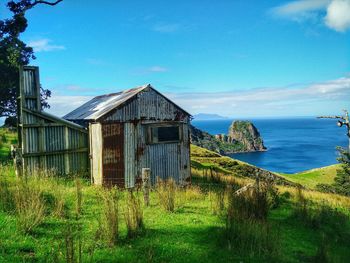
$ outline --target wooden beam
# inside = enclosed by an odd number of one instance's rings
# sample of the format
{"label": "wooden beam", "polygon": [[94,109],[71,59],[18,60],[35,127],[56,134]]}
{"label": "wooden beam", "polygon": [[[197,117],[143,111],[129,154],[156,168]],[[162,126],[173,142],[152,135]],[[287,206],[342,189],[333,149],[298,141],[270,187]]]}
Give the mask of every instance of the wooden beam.
{"label": "wooden beam", "polygon": [[48,151],[43,152],[39,152],[27,153],[23,154],[23,157],[35,157],[45,155],[54,155],[61,154],[72,153],[87,152],[88,150],[88,148],[80,148],[78,149],[60,150],[56,151],[52,151],[48,152]]}
{"label": "wooden beam", "polygon": [[73,129],[75,129],[87,134],[88,132],[86,129],[79,125],[68,121],[57,117],[47,113],[43,112],[38,112],[34,111],[24,108],[23,111],[27,112],[34,115],[44,119],[49,120],[53,122],[57,122],[69,127]]}

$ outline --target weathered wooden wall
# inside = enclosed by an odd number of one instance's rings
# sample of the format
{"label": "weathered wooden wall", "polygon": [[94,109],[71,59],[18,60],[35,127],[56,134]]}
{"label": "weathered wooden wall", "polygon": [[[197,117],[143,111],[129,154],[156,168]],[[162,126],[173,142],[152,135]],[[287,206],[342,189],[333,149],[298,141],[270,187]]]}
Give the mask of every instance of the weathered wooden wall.
{"label": "weathered wooden wall", "polygon": [[20,88],[19,111],[19,144],[21,148],[22,156],[23,169],[25,173],[32,173],[39,169],[43,171],[51,171],[61,174],[67,174],[87,172],[89,167],[88,150],[88,132],[83,127],[73,123],[44,112],[41,110],[39,71],[38,67],[33,67],[25,66],[20,71]]}

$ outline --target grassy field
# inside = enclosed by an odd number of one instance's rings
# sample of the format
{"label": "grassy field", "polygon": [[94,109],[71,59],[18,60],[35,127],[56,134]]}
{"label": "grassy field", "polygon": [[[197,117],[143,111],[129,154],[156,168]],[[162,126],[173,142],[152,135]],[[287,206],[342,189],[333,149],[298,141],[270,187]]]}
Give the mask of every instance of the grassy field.
{"label": "grassy field", "polygon": [[336,175],[337,169],[340,169],[340,164],[335,164],[337,165],[333,165],[325,167],[314,169],[299,173],[293,174],[280,174],[280,175],[293,182],[302,184],[303,185],[311,189],[315,189],[316,185],[319,184],[332,184]]}
{"label": "grassy field", "polygon": [[[322,193],[310,189],[301,191],[294,187],[282,185],[266,190],[268,194],[263,196],[267,206],[265,210],[267,216],[262,219],[255,219],[252,215],[263,207],[259,195],[249,192],[240,199],[234,199],[230,189],[235,189],[255,181],[245,175],[251,171],[250,166],[246,164],[197,147],[191,147],[192,156],[193,186],[185,188],[176,188],[169,185],[155,187],[150,193],[150,206],[144,206],[142,193],[135,189],[132,197],[129,192],[104,189],[92,185],[82,179],[67,179],[51,177],[33,177],[26,180],[21,180],[15,177],[13,169],[8,165],[0,166],[0,262],[347,262],[350,257],[350,198],[338,195]],[[288,179],[313,188],[313,181],[330,182],[334,176],[335,166],[298,175],[283,175]],[[303,176],[313,177],[307,181]]]}
{"label": "grassy field", "polygon": [[9,159],[10,147],[11,144],[16,144],[17,142],[17,134],[14,132],[12,132],[5,128],[0,128],[0,162],[3,162],[8,160]]}
{"label": "grassy field", "polygon": [[[285,188],[280,190],[281,196],[278,206],[270,210],[266,223],[279,236],[274,242],[275,252],[272,256],[267,252],[260,254],[244,247],[242,251],[240,243],[230,246],[226,238],[226,224],[225,217],[227,206],[227,195],[224,201],[224,207],[220,211],[216,192],[205,188],[196,187],[175,190],[175,207],[173,213],[164,209],[157,190],[151,192],[151,203],[149,207],[143,207],[143,229],[132,237],[128,237],[126,222],[127,193],[120,191],[118,199],[119,235],[117,242],[111,246],[100,234],[104,208],[103,189],[83,183],[79,195],[74,180],[48,179],[29,180],[27,184],[41,195],[40,199],[44,206],[44,212],[40,223],[27,232],[22,229],[23,221],[18,210],[23,205],[6,201],[6,196],[17,188],[23,187],[8,167],[2,167],[1,173],[0,210],[0,262],[78,262],[79,246],[81,247],[82,262],[249,262],[322,262],[317,260],[319,253],[323,253],[334,262],[345,262],[350,256],[349,244],[350,230],[348,215],[350,200],[345,198],[336,202],[337,211],[332,208],[333,195],[322,194],[308,203],[306,215],[301,218],[295,213],[297,205],[295,188]],[[67,260],[68,248],[75,253],[74,261]],[[80,212],[77,217],[78,195],[81,196]],[[38,204],[31,206],[37,214]],[[25,195],[26,191],[20,191]]]}

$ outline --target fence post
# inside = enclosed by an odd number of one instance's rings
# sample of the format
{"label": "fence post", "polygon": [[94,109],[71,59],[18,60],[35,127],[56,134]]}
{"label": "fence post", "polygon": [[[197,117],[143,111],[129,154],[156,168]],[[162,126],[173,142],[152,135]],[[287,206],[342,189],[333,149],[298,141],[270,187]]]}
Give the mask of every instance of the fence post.
{"label": "fence post", "polygon": [[144,198],[144,202],[146,206],[149,206],[150,201],[149,201],[150,183],[150,178],[151,172],[150,168],[142,168],[142,186]]}

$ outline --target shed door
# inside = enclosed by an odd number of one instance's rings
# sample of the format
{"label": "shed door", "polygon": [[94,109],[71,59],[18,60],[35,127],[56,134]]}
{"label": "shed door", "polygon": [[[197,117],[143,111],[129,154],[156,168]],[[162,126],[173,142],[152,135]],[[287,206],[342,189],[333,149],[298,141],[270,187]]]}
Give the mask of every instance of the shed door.
{"label": "shed door", "polygon": [[124,172],[124,127],[122,123],[111,123],[102,125],[103,145],[103,185],[117,185],[121,187],[125,187]]}

